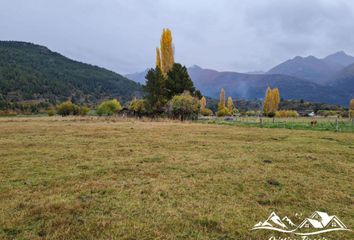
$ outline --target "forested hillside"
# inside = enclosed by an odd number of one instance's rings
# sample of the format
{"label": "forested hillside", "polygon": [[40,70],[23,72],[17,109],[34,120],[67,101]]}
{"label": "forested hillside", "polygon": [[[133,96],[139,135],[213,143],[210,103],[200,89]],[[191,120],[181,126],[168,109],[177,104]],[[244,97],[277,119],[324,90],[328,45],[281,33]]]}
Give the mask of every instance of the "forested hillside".
{"label": "forested hillside", "polygon": [[0,109],[4,109],[18,107],[24,103],[38,104],[42,106],[46,106],[70,99],[76,103],[94,104],[105,98],[117,98],[123,102],[130,100],[135,96],[141,96],[142,86],[118,74],[100,67],[94,66],[71,60],[42,46],[21,42],[16,42],[0,41]]}

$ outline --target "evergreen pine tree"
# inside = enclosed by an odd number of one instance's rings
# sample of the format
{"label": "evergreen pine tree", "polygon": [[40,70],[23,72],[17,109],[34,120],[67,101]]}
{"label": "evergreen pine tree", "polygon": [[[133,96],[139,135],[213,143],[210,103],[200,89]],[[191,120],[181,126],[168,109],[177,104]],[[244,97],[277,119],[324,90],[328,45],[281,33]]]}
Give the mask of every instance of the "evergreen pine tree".
{"label": "evergreen pine tree", "polygon": [[154,68],[156,69],[150,69],[147,74],[146,76],[147,82],[146,80],[146,85],[144,86],[145,96],[146,99],[150,109],[153,113],[157,113],[162,111],[164,106],[165,105],[167,101],[166,96],[165,79],[159,67]]}
{"label": "evergreen pine tree", "polygon": [[194,95],[195,89],[193,82],[190,77],[188,73],[187,68],[178,63],[174,63],[173,67],[168,73],[166,83],[167,98],[171,100],[173,96],[182,94],[184,92],[189,90],[190,94]]}

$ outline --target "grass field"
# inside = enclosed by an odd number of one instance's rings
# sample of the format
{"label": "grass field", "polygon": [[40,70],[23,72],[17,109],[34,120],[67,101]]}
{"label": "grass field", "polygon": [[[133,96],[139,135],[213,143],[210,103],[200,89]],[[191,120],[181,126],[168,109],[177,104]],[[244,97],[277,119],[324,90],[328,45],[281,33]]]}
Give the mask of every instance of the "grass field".
{"label": "grass field", "polygon": [[[325,117],[317,117],[313,118],[307,117],[285,118],[277,118],[273,119],[264,117],[260,119],[259,117],[238,117],[231,121],[226,121],[221,118],[215,118],[200,120],[200,122],[215,124],[231,125],[236,126],[250,127],[273,128],[281,128],[295,130],[305,130],[324,131],[343,132],[347,132],[354,133],[354,120],[347,118]],[[311,125],[312,121],[316,121],[316,125]]]}
{"label": "grass field", "polygon": [[[265,240],[272,236],[284,236],[264,231],[250,231],[254,224],[265,220],[273,210],[282,216],[293,218],[295,213],[302,213],[305,217],[317,210],[337,215],[349,228],[354,229],[354,133],[256,128],[210,124],[124,120],[113,118],[52,118],[41,117],[37,118],[0,118],[0,239],[204,239],[246,239]],[[353,232],[339,232],[322,235],[328,239],[354,240]]]}

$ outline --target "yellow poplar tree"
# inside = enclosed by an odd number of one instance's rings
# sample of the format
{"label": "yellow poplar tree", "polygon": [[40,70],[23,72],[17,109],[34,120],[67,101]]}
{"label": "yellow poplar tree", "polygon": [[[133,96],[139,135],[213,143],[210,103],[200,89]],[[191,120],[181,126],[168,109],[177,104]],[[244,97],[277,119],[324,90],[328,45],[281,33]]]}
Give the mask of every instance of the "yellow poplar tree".
{"label": "yellow poplar tree", "polygon": [[162,71],[165,76],[166,76],[170,69],[171,70],[172,69],[174,62],[174,51],[172,41],[172,34],[170,29],[166,28],[167,29],[163,29],[163,30],[160,42],[161,63]]}
{"label": "yellow poplar tree", "polygon": [[162,68],[161,63],[160,49],[158,48],[156,48],[156,67],[159,67],[161,71]]}
{"label": "yellow poplar tree", "polygon": [[264,100],[263,106],[263,110],[264,114],[275,113],[278,109],[280,102],[280,96],[279,89],[277,88],[271,89],[269,86],[266,91],[266,94]]}
{"label": "yellow poplar tree", "polygon": [[354,99],[351,99],[349,106],[349,116],[352,118],[354,118]]}
{"label": "yellow poplar tree", "polygon": [[225,92],[223,88],[222,88],[220,93],[220,97],[218,107],[218,111],[221,111],[225,109]]}
{"label": "yellow poplar tree", "polygon": [[263,112],[266,114],[270,112],[271,110],[271,90],[269,86],[267,87],[269,88],[267,88],[263,104]]}
{"label": "yellow poplar tree", "polygon": [[277,88],[273,89],[272,90],[272,107],[271,112],[274,112],[275,113],[278,109],[280,101],[280,98],[279,89]]}
{"label": "yellow poplar tree", "polygon": [[200,101],[201,108],[200,106],[201,113],[203,111],[205,111],[206,105],[206,98],[203,96]]}
{"label": "yellow poplar tree", "polygon": [[230,95],[228,98],[227,104],[228,108],[228,111],[231,115],[232,113],[233,107],[233,103],[232,98]]}

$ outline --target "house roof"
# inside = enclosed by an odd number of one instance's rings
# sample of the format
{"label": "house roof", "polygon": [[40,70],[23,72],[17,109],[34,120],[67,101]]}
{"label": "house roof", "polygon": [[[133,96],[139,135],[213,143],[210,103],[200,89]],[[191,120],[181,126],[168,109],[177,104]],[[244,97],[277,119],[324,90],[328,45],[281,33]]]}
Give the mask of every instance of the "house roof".
{"label": "house roof", "polygon": [[333,216],[329,216],[327,213],[323,212],[315,211],[317,212],[314,212],[311,216],[311,218],[315,218],[313,217],[317,215],[322,219],[320,221],[323,226],[323,227],[327,226],[327,224],[335,217]]}
{"label": "house roof", "polygon": [[333,221],[337,222],[340,227],[343,228],[347,228],[343,222],[337,217],[336,216],[332,216],[332,217],[329,223]]}
{"label": "house roof", "polygon": [[314,219],[307,218],[307,220],[310,224],[311,222],[311,225],[315,228],[323,228],[323,226],[321,222]]}

